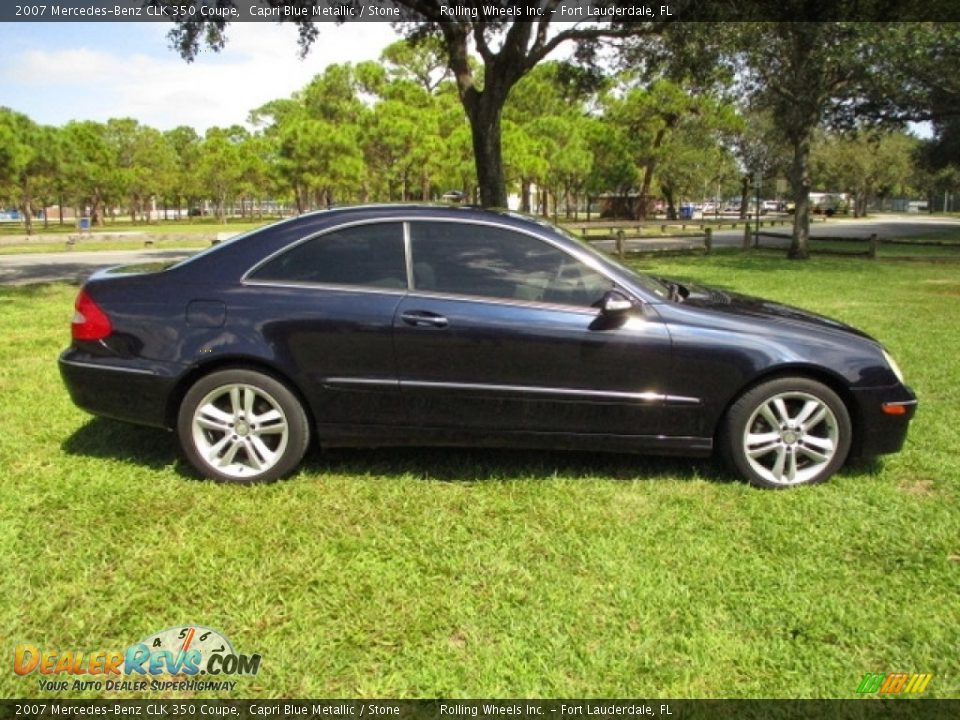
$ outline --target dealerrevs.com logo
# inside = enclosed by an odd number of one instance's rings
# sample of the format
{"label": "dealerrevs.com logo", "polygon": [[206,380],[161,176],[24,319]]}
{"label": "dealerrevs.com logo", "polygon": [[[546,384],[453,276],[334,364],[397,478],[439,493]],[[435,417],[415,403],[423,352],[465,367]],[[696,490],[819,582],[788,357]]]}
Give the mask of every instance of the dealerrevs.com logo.
{"label": "dealerrevs.com logo", "polygon": [[17,645],[14,652],[14,673],[20,676],[36,676],[41,690],[48,691],[120,691],[233,690],[237,683],[231,676],[253,676],[259,672],[261,654],[248,655],[237,653],[228,639],[220,632],[198,624],[172,627],[153,634],[123,650],[50,650],[26,643]]}

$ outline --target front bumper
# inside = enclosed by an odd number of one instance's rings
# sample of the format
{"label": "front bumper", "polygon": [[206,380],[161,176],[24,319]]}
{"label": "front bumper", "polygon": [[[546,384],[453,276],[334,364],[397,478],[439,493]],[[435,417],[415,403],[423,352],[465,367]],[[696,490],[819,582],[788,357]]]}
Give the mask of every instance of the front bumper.
{"label": "front bumper", "polygon": [[[858,458],[899,452],[905,441],[910,422],[916,413],[917,405],[917,396],[908,386],[898,385],[882,388],[856,389],[852,390],[856,404],[856,439],[849,456]],[[884,411],[884,405],[902,408],[902,414],[890,414]]]}
{"label": "front bumper", "polygon": [[78,407],[90,413],[132,423],[166,428],[170,427],[167,415],[168,401],[176,383],[175,378],[164,375],[155,369],[124,362],[95,357],[71,348],[62,353],[59,358],[60,373],[72,400]]}

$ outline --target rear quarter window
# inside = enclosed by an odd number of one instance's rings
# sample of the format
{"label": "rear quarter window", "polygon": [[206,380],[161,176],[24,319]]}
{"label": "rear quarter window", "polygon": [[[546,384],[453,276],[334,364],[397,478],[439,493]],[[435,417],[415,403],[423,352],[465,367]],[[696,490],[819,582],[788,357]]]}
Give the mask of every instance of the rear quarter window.
{"label": "rear quarter window", "polygon": [[333,231],[299,243],[281,253],[253,271],[248,278],[253,280],[265,281],[343,285],[401,289],[407,288],[402,223],[378,223],[353,226]]}

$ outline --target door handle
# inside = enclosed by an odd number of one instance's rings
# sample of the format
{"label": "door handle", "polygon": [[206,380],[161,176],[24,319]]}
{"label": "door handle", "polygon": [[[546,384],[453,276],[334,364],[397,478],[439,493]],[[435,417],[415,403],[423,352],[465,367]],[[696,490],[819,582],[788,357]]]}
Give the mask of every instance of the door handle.
{"label": "door handle", "polygon": [[426,311],[410,311],[401,313],[400,317],[402,321],[409,325],[417,327],[430,327],[443,328],[448,325],[448,321],[446,317]]}

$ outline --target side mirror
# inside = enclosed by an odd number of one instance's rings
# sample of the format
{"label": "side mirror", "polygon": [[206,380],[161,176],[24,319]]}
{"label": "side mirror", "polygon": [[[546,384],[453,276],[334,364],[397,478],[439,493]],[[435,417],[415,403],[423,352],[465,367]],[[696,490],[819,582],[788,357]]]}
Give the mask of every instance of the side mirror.
{"label": "side mirror", "polygon": [[609,290],[603,297],[601,307],[603,315],[620,315],[634,308],[634,303],[628,298],[620,292],[615,290]]}

